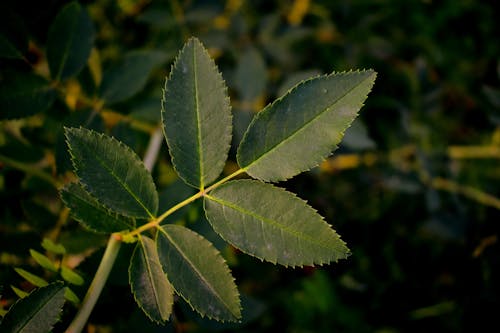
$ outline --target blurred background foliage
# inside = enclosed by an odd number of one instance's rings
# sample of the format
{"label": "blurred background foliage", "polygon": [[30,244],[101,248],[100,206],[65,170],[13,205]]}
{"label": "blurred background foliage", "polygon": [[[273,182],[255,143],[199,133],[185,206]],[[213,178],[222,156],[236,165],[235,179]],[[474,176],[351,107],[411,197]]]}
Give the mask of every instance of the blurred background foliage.
{"label": "blurred background foliage", "polygon": [[[244,321],[237,325],[219,324],[200,318],[179,300],[172,321],[165,327],[154,326],[136,307],[128,285],[126,260],[118,261],[90,320],[89,332],[211,332],[220,331],[259,332],[479,332],[498,325],[500,266],[500,110],[500,31],[494,1],[450,0],[367,0],[185,1],[113,0],[80,1],[84,13],[76,43],[82,48],[83,66],[54,75],[47,50],[55,54],[64,41],[65,22],[53,23],[66,1],[7,1],[0,4],[0,277],[2,314],[23,293],[33,288],[33,283],[20,276],[12,267],[19,267],[50,281],[58,277],[30,255],[29,248],[47,254],[49,260],[77,272],[86,282],[71,288],[81,300],[101,258],[106,236],[90,234],[69,217],[59,198],[58,188],[74,178],[62,135],[62,126],[83,126],[112,134],[143,156],[151,137],[158,134],[160,102],[163,84],[174,56],[189,36],[198,36],[214,57],[228,85],[234,112],[234,147],[254,114],[302,79],[334,71],[373,67],[379,74],[374,89],[336,154],[311,171],[280,185],[299,193],[333,225],[353,251],[350,259],[324,267],[289,270],[253,259],[227,246],[209,229],[198,204],[176,213],[168,221],[185,224],[205,235],[221,250],[232,269],[243,297]],[[161,210],[189,196],[194,191],[176,179],[164,144],[153,172],[161,195]],[[64,329],[77,307],[68,303],[56,331]],[[41,242],[63,244],[66,253],[57,255]],[[226,174],[236,169],[232,148]],[[132,251],[124,245],[122,252]]]}

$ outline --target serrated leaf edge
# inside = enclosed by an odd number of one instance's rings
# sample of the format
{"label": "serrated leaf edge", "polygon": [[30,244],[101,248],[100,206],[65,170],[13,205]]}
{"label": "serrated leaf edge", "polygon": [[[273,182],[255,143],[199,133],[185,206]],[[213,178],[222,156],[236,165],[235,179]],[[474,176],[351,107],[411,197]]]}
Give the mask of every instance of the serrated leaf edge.
{"label": "serrated leaf edge", "polygon": [[[190,229],[186,228],[193,233],[201,240],[207,242],[215,255],[216,259],[221,263],[224,268],[225,272],[229,275],[233,283],[229,286],[233,287],[233,296],[236,296],[238,305],[238,313],[236,314],[229,310],[237,321],[241,321],[241,310],[242,310],[240,297],[235,283],[235,279],[228,268],[227,263],[218,250],[214,247],[212,243],[202,236],[194,231]],[[172,284],[172,286],[177,294],[183,298],[186,303],[190,306],[192,310],[198,313],[202,318],[206,316],[207,318],[219,321],[220,322],[235,322],[230,320],[219,318],[206,313],[201,312],[199,309],[195,308],[189,299]],[[165,234],[170,242],[178,249],[176,245],[170,238],[164,230],[164,227],[168,227],[170,225],[166,225],[158,229],[160,233]],[[214,295],[217,295],[217,298],[225,305],[227,309],[230,309],[224,301],[220,298],[218,294],[214,292]],[[198,272],[197,272],[200,277],[204,277]],[[211,284],[206,283],[207,287]],[[183,252],[179,250],[180,254]],[[195,267],[194,264],[190,266]]]}
{"label": "serrated leaf edge", "polygon": [[[85,221],[75,212],[70,208],[67,201],[62,193],[63,191],[67,191],[69,194],[68,188],[74,184],[82,184],[82,188],[89,196],[95,200],[95,202],[91,203],[82,199],[83,198],[79,197],[81,200],[86,202],[90,204],[95,204],[98,208],[103,210],[108,215],[120,221],[120,217],[127,219],[131,219],[132,226],[125,222],[120,222],[122,223],[130,228],[135,228],[135,219],[131,217],[123,215],[119,213],[114,211],[110,208],[106,206],[90,193],[87,191],[81,182],[75,182],[73,183],[69,183],[59,190],[61,200],[62,200],[66,207],[70,209],[72,218],[78,221],[82,226],[91,231],[97,233],[104,234],[108,234],[109,232],[98,230],[91,226]],[[128,230],[127,228],[122,230]]]}
{"label": "serrated leaf edge", "polygon": [[[323,111],[294,132],[284,140],[274,146],[264,154],[260,156],[248,165],[244,167],[240,165],[239,159],[241,143],[245,141],[247,136],[248,130],[252,127],[254,122],[258,121],[264,111],[272,108],[275,104],[280,102],[290,94],[304,85],[316,79],[325,78],[336,76],[347,75],[354,73],[372,72],[374,76],[373,81],[374,82],[378,73],[371,69],[366,70],[362,70],[353,70],[338,72],[333,72],[329,74],[318,75],[308,79],[301,81],[287,91],[285,94],[266,106],[259,112],[255,115],[244,134],[237,151],[237,157],[238,165],[253,178],[268,182],[274,182],[285,181],[303,172],[308,171],[317,166],[333,154],[333,153],[338,147],[338,145],[333,146],[329,153],[324,156],[320,156],[317,160],[310,162],[311,166],[306,168],[297,170],[294,175],[282,178],[283,177],[263,178],[252,175],[252,173],[247,171],[251,166],[266,155],[271,150],[281,145],[290,139],[297,133],[301,131],[310,123],[315,120],[327,110]],[[351,125],[355,118],[340,132],[342,138],[346,131]],[[330,108],[351,91],[360,85],[357,85],[337,100]],[[356,113],[356,118],[359,113],[360,109],[364,106],[364,102],[361,102]],[[373,85],[367,92],[364,99],[365,101],[373,87]],[[371,78],[370,74],[365,80]]]}
{"label": "serrated leaf edge", "polygon": [[[168,120],[164,118],[165,111],[167,84],[170,78],[170,76],[177,67],[178,61],[184,53],[190,42],[194,45],[198,45],[209,61],[223,89],[225,103],[228,110],[231,125],[226,134],[227,138],[226,143],[227,141],[226,147],[224,147],[226,158],[223,163],[227,160],[228,155],[232,139],[232,125],[233,117],[231,112],[232,108],[228,92],[228,88],[222,75],[215,62],[199,39],[195,37],[191,37],[184,45],[180,52],[177,55],[171,67],[169,76],[165,80],[164,88],[162,89],[161,110],[161,116],[162,130],[168,146],[170,147],[170,143],[165,131],[164,122]],[[198,189],[209,185],[215,181],[215,179],[203,185],[203,157],[200,150],[199,152],[200,158],[200,185],[191,184],[181,173],[177,166],[174,156],[170,154],[172,165],[177,174],[185,183]],[[199,151],[201,144],[199,120],[197,111],[197,127],[198,143],[197,147]],[[222,168],[225,165],[221,165]],[[198,90],[196,86],[196,91]]]}
{"label": "serrated leaf edge", "polygon": [[[151,174],[146,168],[143,162],[133,150],[122,142],[112,136],[107,135],[103,133],[98,132],[91,129],[87,129],[81,126],[77,128],[75,127],[68,127],[64,126],[65,141],[69,151],[73,167],[75,174],[79,177],[79,182],[83,185],[84,189],[94,197],[94,196],[88,185],[78,176],[78,169],[75,160],[78,159],[74,155],[72,151],[68,136],[68,131],[77,130],[83,131],[88,133],[92,135],[94,134],[107,141],[116,143],[130,153],[133,158],[133,160],[139,168],[142,168],[149,175],[148,179],[153,186],[154,191],[157,193],[156,186],[152,178]],[[158,195],[157,197],[155,211],[151,213],[133,193],[126,184],[122,184],[127,191],[143,208],[150,218],[154,218],[157,212],[158,208]],[[113,208],[108,206],[101,202],[96,198],[100,204],[105,206],[112,211],[120,214],[121,215],[133,218],[144,218],[144,216],[134,216],[130,214],[125,214],[122,212],[116,212]],[[119,179],[117,180],[122,183]]]}
{"label": "serrated leaf edge", "polygon": [[[129,280],[129,284],[131,287],[132,294],[136,303],[141,309],[146,316],[152,321],[156,323],[161,324],[163,325],[167,320],[168,322],[168,318],[164,319],[163,321],[159,321],[153,318],[143,307],[136,295],[131,278],[132,266],[132,262],[131,260],[128,269]],[[136,245],[132,254],[131,259],[132,259],[139,247],[143,247],[142,236],[138,236],[139,240]],[[168,277],[166,273],[162,270],[165,278],[172,288],[172,290],[176,290],[175,289],[172,284],[168,279]],[[172,296],[172,301],[169,305],[169,307],[172,307],[174,302],[173,303],[173,298]],[[148,272],[149,270],[149,264],[148,266]],[[169,316],[170,317],[172,310]],[[161,264],[160,262],[160,266],[161,268]],[[145,252],[144,250],[143,253]],[[147,263],[147,258],[146,261]]]}
{"label": "serrated leaf edge", "polygon": [[[330,224],[326,221],[322,215],[317,212],[317,210],[308,204],[307,201],[299,197],[294,193],[272,184],[263,182],[259,180],[243,179],[239,180],[235,180],[225,183],[218,188],[223,188],[225,185],[240,182],[258,182],[262,184],[268,185],[283,192],[285,192],[289,194],[296,199],[301,202],[309,209],[320,217],[324,224],[332,230],[338,238],[337,238],[341,245],[345,247],[345,258],[340,257],[335,260],[322,260],[307,262],[297,265],[284,264],[280,263],[276,260],[272,261],[244,250],[234,245],[221,234],[214,229],[215,232],[228,243],[231,244],[244,253],[263,261],[269,262],[273,264],[278,264],[286,267],[297,268],[295,267],[311,266],[328,264],[331,262],[336,262],[341,259],[345,259],[350,256],[350,251],[346,243]],[[215,198],[209,195],[205,195],[205,199],[211,200],[215,202],[220,203],[221,200],[214,200]],[[203,207],[204,207],[205,215],[208,221],[212,224],[208,216],[205,201]],[[331,250],[332,248],[321,244],[320,246]]]}

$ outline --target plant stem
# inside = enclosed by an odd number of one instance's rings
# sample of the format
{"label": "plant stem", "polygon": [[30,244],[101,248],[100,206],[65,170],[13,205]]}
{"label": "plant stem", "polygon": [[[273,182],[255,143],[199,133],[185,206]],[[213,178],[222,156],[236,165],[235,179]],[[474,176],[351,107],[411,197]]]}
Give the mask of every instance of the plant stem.
{"label": "plant stem", "polygon": [[33,165],[17,161],[3,155],[0,155],[0,161],[7,165],[11,167],[22,171],[29,175],[37,177],[47,182],[57,189],[62,185],[50,175],[39,168]]}
{"label": "plant stem", "polygon": [[79,333],[85,325],[105,284],[119,251],[122,242],[113,233],[109,239],[105,252],[92,282],[83,301],[80,309],[70,325],[67,329],[65,333]]}
{"label": "plant stem", "polygon": [[163,140],[163,136],[162,131],[159,126],[153,133],[150,140],[143,160],[145,166],[147,170],[151,172],[158,156],[159,151],[161,147]]}

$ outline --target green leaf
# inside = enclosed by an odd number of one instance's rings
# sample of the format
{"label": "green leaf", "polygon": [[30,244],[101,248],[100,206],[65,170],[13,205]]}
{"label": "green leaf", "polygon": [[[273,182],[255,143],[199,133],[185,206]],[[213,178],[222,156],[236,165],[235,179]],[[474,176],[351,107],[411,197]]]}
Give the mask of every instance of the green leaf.
{"label": "green leaf", "polygon": [[80,275],[69,268],[64,266],[61,267],[61,271],[60,273],[62,278],[66,281],[72,284],[80,286],[84,284],[84,280]]}
{"label": "green leaf", "polygon": [[33,285],[39,287],[43,287],[48,285],[48,282],[42,278],[35,275],[23,269],[19,268],[14,268],[15,271]]}
{"label": "green leaf", "polygon": [[128,53],[120,64],[110,69],[103,74],[103,78],[100,90],[100,94],[107,104],[111,104],[123,101],[131,97],[142,90],[146,84],[149,77],[153,69],[164,63],[168,59],[168,55],[159,51],[149,50],[151,51],[135,51]]}
{"label": "green leaf", "polygon": [[278,181],[290,178],[317,165],[329,155],[335,149],[342,138],[344,133],[356,116],[373,85],[376,75],[373,70],[339,73],[318,77],[298,84],[284,96],[268,106],[255,116],[238,148],[237,157],[238,163],[250,176],[267,181]]}
{"label": "green leaf", "polygon": [[36,251],[37,250],[30,249],[30,253],[33,258],[38,264],[44,268],[53,272],[57,272],[57,268],[55,264],[46,256]]}
{"label": "green leaf", "polygon": [[160,323],[167,321],[172,311],[173,297],[174,292],[172,287],[161,267],[156,247],[154,241],[147,237],[140,237],[131,258],[129,269],[129,279],[133,295],[138,305],[151,320]]}
{"label": "green leaf", "polygon": [[217,179],[224,167],[231,141],[232,119],[227,89],[221,75],[218,71],[216,65],[197,38],[191,38],[185,45],[177,57],[165,86],[162,104],[162,118],[165,135],[174,167],[184,181],[197,188],[202,188]]}
{"label": "green leaf", "polygon": [[86,63],[90,53],[94,40],[94,30],[91,19],[85,9],[81,7],[78,2],[74,1],[67,5],[59,12],[49,30],[47,44],[47,58],[51,74],[54,79],[65,79],[79,73]]}
{"label": "green leaf", "polygon": [[7,37],[1,34],[0,35],[0,57],[4,58],[19,59],[23,59],[23,55]]}
{"label": "green leaf", "polygon": [[267,74],[266,66],[264,60],[259,52],[254,48],[248,48],[240,57],[236,70],[234,79],[234,83],[238,91],[240,98],[244,101],[253,101],[263,94],[266,86]]}
{"label": "green leaf", "polygon": [[11,288],[14,292],[19,298],[23,298],[29,295],[30,294],[16,287],[11,285]]}
{"label": "green leaf", "polygon": [[225,240],[244,252],[270,262],[277,263],[287,266],[297,266],[323,264],[345,258],[349,255],[349,250],[339,236],[323,219],[317,212],[304,201],[291,193],[267,183],[249,179],[229,182],[215,189],[205,196],[205,209],[207,217],[216,232]]}
{"label": "green leaf", "polygon": [[77,305],[81,302],[79,298],[69,287],[65,287],[64,296],[65,299],[76,305]]}
{"label": "green leaf", "polygon": [[70,183],[61,190],[61,197],[66,206],[71,209],[71,214],[73,218],[81,223],[85,227],[90,230],[95,232],[110,233],[134,229],[135,221],[131,218],[117,214],[101,204],[91,195],[84,189],[80,183]]}
{"label": "green leaf", "polygon": [[220,254],[209,241],[198,234],[184,227],[176,225],[166,225],[159,229],[157,239],[158,255],[164,271],[170,280],[177,293],[181,295],[191,307],[203,316],[222,321],[236,321],[241,319],[241,308],[237,289],[228,267]]}
{"label": "green leaf", "polygon": [[158,196],[151,175],[137,155],[127,146],[111,137],[82,128],[65,128],[65,133],[75,171],[85,189],[100,202],[116,212],[131,217],[151,219],[156,214],[158,206]]}
{"label": "green leaf", "polygon": [[20,118],[29,116],[46,111],[52,104],[55,98],[55,91],[45,79],[33,74],[13,72],[8,72],[7,74],[0,76],[0,85],[3,87],[0,90],[0,106],[1,114],[0,119],[7,119]]}
{"label": "green leaf", "polygon": [[45,333],[51,331],[52,327],[59,319],[64,302],[64,287],[63,283],[58,282],[36,289],[27,296],[19,300],[13,305],[0,324],[0,332],[13,333]]}
{"label": "green leaf", "polygon": [[47,238],[44,238],[41,245],[46,250],[55,254],[59,254],[62,255],[66,253],[66,251],[63,245],[54,243],[53,241]]}

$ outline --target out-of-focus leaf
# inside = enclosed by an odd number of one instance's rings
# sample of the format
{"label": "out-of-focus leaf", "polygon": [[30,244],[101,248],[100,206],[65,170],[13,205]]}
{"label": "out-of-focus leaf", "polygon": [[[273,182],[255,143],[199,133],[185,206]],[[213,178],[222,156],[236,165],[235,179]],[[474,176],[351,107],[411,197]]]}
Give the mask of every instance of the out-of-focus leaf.
{"label": "out-of-focus leaf", "polygon": [[55,323],[58,321],[64,304],[64,287],[63,283],[58,282],[36,289],[27,296],[17,301],[5,316],[0,324],[0,331],[7,333],[45,333],[50,331]]}
{"label": "out-of-focus leaf", "polygon": [[55,96],[55,91],[46,80],[36,75],[28,73],[18,73],[10,72],[4,75],[0,75],[0,85],[3,87],[0,90],[0,111],[1,109],[0,119],[9,119],[25,117],[46,111],[53,103]]}
{"label": "out-of-focus leaf", "polygon": [[59,254],[61,255],[66,253],[66,251],[63,245],[54,243],[53,241],[47,238],[44,238],[41,245],[46,250],[55,254]]}
{"label": "out-of-focus leaf", "polygon": [[22,290],[14,286],[11,286],[11,288],[14,292],[19,298],[23,298],[29,295],[29,293]]}
{"label": "out-of-focus leaf", "polygon": [[38,264],[44,268],[53,272],[57,272],[57,268],[53,262],[46,256],[33,249],[30,249],[30,253],[32,257]]}
{"label": "out-of-focus leaf", "polygon": [[304,201],[298,198],[292,193],[269,184],[254,180],[241,180],[229,182],[215,189],[205,196],[205,208],[208,219],[217,233],[224,239],[244,252],[270,262],[277,263],[287,266],[297,266],[323,264],[347,258],[349,254],[349,250],[339,236],[323,219],[317,212]]}
{"label": "out-of-focus leaf", "polygon": [[138,305],[151,320],[159,323],[163,323],[168,320],[172,311],[173,297],[174,290],[171,285],[162,269],[158,255],[156,246],[153,240],[147,237],[140,237],[130,261],[129,274],[129,279],[133,295]]}
{"label": "out-of-focus leaf", "polygon": [[101,204],[83,188],[81,184],[77,183],[70,183],[61,190],[61,197],[67,207],[71,209],[71,213],[72,217],[81,223],[85,227],[90,230],[95,232],[110,233],[133,229],[135,221],[131,218],[117,214]]}
{"label": "out-of-focus leaf", "polygon": [[284,96],[268,106],[256,115],[249,127],[238,149],[237,157],[238,163],[245,171],[253,177],[268,181],[276,181],[285,180],[301,172],[309,169],[317,165],[333,151],[341,140],[345,131],[356,117],[358,112],[371,89],[377,74],[371,70],[339,73],[319,77],[302,82]]}
{"label": "out-of-focus leaf", "polygon": [[151,175],[147,170],[138,156],[127,146],[113,138],[87,129],[67,128],[65,132],[75,171],[86,190],[100,202],[118,213],[132,217],[148,219],[155,216],[158,206],[158,195]]}
{"label": "out-of-focus leaf", "polygon": [[86,11],[76,0],[64,6],[55,19],[49,30],[47,45],[47,58],[52,77],[57,80],[63,80],[76,74],[83,68],[86,63],[91,51],[94,39],[94,29],[90,18]]}
{"label": "out-of-focus leaf", "polygon": [[4,35],[0,34],[0,57],[15,59],[22,59],[23,57],[22,53],[15,46],[11,41],[7,39]]}
{"label": "out-of-focus leaf", "polygon": [[111,104],[123,101],[131,97],[142,90],[146,84],[149,77],[153,69],[159,66],[168,60],[168,54],[160,51],[148,50],[150,51],[134,51],[127,54],[121,64],[104,72],[100,90],[100,94],[107,104]]}
{"label": "out-of-focus leaf", "polygon": [[48,285],[48,282],[44,279],[25,270],[20,268],[14,268],[15,271],[33,285],[39,287],[43,287]]}
{"label": "out-of-focus leaf", "polygon": [[191,38],[180,52],[172,68],[170,76],[166,82],[162,106],[162,119],[166,138],[174,167],[184,181],[197,188],[203,188],[215,180],[221,173],[226,161],[231,139],[232,119],[227,90],[222,77],[210,56],[198,39]]}
{"label": "out-of-focus leaf", "polygon": [[80,299],[79,298],[69,287],[65,287],[64,296],[65,299],[76,305],[77,305],[80,303]]}
{"label": "out-of-focus leaf", "polygon": [[376,147],[375,143],[369,136],[365,125],[358,119],[352,123],[350,127],[346,131],[344,137],[342,141],[342,145],[344,145],[349,148],[359,150],[368,149],[372,149]]}
{"label": "out-of-focus leaf", "polygon": [[7,8],[0,6],[0,10],[2,13],[2,19],[0,23],[0,57],[14,59],[23,59],[28,47],[28,34],[22,18]]}
{"label": "out-of-focus leaf", "polygon": [[241,308],[237,289],[228,267],[218,251],[205,239],[196,233],[184,227],[176,225],[166,225],[160,228],[156,239],[159,257],[163,268],[177,293],[181,295],[191,306],[195,310],[203,316],[222,321],[238,321],[241,317]]}
{"label": "out-of-focus leaf", "polygon": [[62,278],[66,281],[72,284],[80,286],[84,284],[85,280],[80,275],[69,268],[64,266],[61,267],[61,271],[60,273]]}
{"label": "out-of-focus leaf", "polygon": [[264,60],[256,48],[249,48],[239,57],[239,61],[236,70],[234,80],[235,86],[238,90],[240,98],[245,101],[252,101],[263,94],[266,86],[267,71]]}

